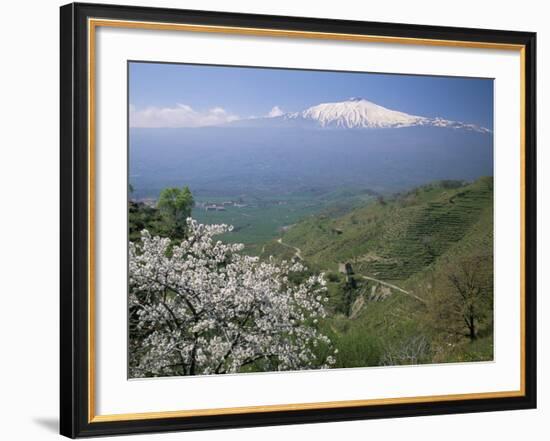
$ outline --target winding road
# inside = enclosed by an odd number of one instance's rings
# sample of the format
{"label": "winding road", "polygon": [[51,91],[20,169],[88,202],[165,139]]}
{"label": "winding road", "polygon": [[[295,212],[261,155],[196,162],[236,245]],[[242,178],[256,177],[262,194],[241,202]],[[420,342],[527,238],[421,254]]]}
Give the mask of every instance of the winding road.
{"label": "winding road", "polygon": [[295,256],[299,258],[300,260],[304,260],[301,253],[301,249],[297,247],[292,246],[283,242],[281,237],[276,241],[281,245],[291,249],[294,250],[295,254]]}
{"label": "winding road", "polygon": [[[373,277],[363,275],[359,275],[362,279],[373,281],[380,284],[400,292],[409,296],[424,304],[426,304],[425,300],[409,291],[407,291],[400,287],[396,285],[377,279]],[[283,242],[282,238],[280,238],[276,241],[281,245],[291,249],[295,251],[295,256],[299,258],[300,260],[304,260],[302,254],[302,249],[298,248]]]}

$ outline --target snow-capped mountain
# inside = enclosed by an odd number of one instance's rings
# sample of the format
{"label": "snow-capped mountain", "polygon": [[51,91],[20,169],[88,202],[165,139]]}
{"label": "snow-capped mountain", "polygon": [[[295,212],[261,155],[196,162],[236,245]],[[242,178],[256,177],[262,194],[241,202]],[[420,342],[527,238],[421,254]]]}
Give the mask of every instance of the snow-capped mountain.
{"label": "snow-capped mountain", "polygon": [[417,126],[425,126],[444,127],[474,131],[482,133],[490,133],[490,129],[471,124],[439,118],[432,118],[409,114],[395,110],[389,109],[362,98],[352,98],[339,102],[322,103],[308,108],[300,112],[286,113],[275,117],[261,118],[256,119],[256,125],[271,125],[284,126],[286,121],[294,126],[316,126],[330,128],[397,128]]}
{"label": "snow-capped mountain", "polygon": [[302,119],[317,121],[320,126],[325,127],[331,126],[347,128],[373,128],[406,127],[416,125],[424,125],[427,119],[423,117],[388,109],[364,99],[358,98],[352,98],[341,102],[324,103],[313,106],[301,112],[291,113],[284,116],[289,119]]}

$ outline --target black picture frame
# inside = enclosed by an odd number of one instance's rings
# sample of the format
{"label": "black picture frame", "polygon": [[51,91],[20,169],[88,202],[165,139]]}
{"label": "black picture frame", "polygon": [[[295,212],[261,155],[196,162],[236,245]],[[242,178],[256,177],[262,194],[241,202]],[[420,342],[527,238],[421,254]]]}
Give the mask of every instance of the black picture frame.
{"label": "black picture frame", "polygon": [[[536,33],[524,32],[337,20],[138,7],[74,3],[60,7],[60,107],[60,232],[60,433],[70,438],[136,433],[244,427],[428,415],[536,408]],[[121,20],[177,23],[359,35],[371,35],[447,41],[477,42],[520,45],[524,47],[525,147],[524,241],[524,287],[525,293],[524,322],[524,392],[523,396],[375,405],[318,409],[310,409],[183,417],[166,417],[154,419],[107,421],[90,421],[88,388],[89,324],[88,279],[89,275],[88,248],[88,70],[87,21],[89,17]]]}

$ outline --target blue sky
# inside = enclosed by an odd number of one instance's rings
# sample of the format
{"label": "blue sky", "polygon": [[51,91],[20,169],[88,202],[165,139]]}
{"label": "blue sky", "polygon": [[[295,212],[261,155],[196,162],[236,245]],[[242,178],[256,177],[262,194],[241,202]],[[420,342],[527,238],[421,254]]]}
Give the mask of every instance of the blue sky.
{"label": "blue sky", "polygon": [[471,123],[493,129],[493,80],[422,76],[253,68],[131,62],[129,66],[129,100],[135,126],[173,126],[184,120],[188,126],[213,124],[240,118],[266,116],[275,106],[285,112],[300,111],[323,102],[342,101],[350,97],[361,97],[390,109],[427,117],[440,117],[451,120]]}

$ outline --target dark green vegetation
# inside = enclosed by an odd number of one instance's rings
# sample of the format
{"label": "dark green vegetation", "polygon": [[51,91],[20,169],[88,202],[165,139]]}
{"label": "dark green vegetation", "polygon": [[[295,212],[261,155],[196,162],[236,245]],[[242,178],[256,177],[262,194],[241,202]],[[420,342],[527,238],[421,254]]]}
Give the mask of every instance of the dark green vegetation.
{"label": "dark green vegetation", "polygon": [[157,205],[164,225],[168,231],[168,235],[173,238],[179,238],[184,236],[187,218],[191,216],[191,211],[194,204],[194,199],[188,186],[181,188],[167,188],[161,191]]}
{"label": "dark green vegetation", "polygon": [[322,325],[339,350],[338,367],[488,360],[493,358],[492,322],[493,178],[482,178],[466,186],[458,181],[441,181],[392,198],[383,198],[339,216],[328,213],[308,217],[290,228],[281,238],[266,245],[262,256],[274,255],[286,259],[293,257],[303,259],[312,271],[327,271],[331,316]]}
{"label": "dark green vegetation", "polygon": [[[187,218],[191,216],[192,208],[194,204],[194,200],[190,190],[188,187],[179,188],[174,187],[161,190],[158,202],[154,203],[147,203],[129,200],[129,238],[132,242],[138,239],[142,230],[147,229],[154,235],[166,236],[176,240],[181,239],[185,236],[186,224]],[[134,192],[133,188],[130,184],[129,189],[130,193]]]}
{"label": "dark green vegetation", "polygon": [[138,240],[140,237],[140,233],[143,229],[147,229],[154,235],[158,235],[165,236],[167,232],[164,227],[161,215],[157,208],[146,203],[130,200],[128,206],[129,238],[131,242]]}
{"label": "dark green vegetation", "polygon": [[[488,177],[468,184],[461,181],[440,181],[400,194],[384,197],[368,190],[310,191],[279,196],[196,197],[192,216],[202,223],[224,223],[233,225],[236,230],[223,236],[221,240],[246,243],[245,253],[267,258],[303,260],[311,272],[325,272],[328,281],[329,317],[319,324],[338,349],[336,367],[351,367],[491,360],[493,356],[493,286],[493,179]],[[172,237],[174,224],[166,213],[152,204],[133,201],[129,206],[130,240],[135,240],[142,228],[148,228],[152,233]],[[180,209],[187,215],[193,202],[192,196]]]}

